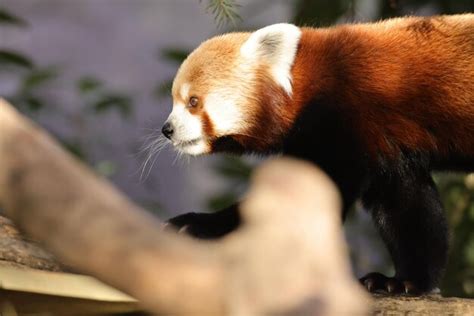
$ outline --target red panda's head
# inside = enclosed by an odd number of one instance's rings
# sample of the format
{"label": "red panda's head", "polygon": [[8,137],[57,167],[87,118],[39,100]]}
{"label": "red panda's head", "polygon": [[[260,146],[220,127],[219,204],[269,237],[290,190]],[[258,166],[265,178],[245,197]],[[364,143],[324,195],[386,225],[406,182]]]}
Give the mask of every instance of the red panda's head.
{"label": "red panda's head", "polygon": [[255,151],[268,151],[280,141],[290,122],[285,105],[292,97],[292,81],[291,70],[295,57],[301,32],[299,28],[290,24],[275,24],[250,33],[232,33],[215,37],[203,43],[187,57],[181,66],[174,80],[172,89],[173,109],[163,128],[163,133],[179,151],[193,155],[198,155],[222,150]]}

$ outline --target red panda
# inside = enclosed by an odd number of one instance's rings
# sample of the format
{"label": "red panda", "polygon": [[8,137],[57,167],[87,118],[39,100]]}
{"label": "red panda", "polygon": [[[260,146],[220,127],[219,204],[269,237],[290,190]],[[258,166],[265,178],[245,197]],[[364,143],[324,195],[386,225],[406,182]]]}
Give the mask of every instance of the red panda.
{"label": "red panda", "polygon": [[[448,228],[443,208],[430,172],[434,170],[453,170],[474,171],[474,13],[450,16],[397,18],[370,24],[341,25],[329,28],[302,28],[289,24],[272,25],[250,33],[231,33],[215,37],[201,44],[182,64],[175,78],[172,89],[173,109],[161,131],[179,151],[193,155],[221,152],[270,154],[283,153],[313,162],[327,172],[337,184],[343,196],[345,214],[353,202],[360,198],[370,213],[392,257],[396,272],[394,278],[372,272],[360,280],[371,291],[383,290],[392,293],[422,293],[431,291],[437,286],[446,264],[448,248]],[[174,226],[185,227],[189,233],[202,238],[216,237],[229,232],[239,224],[238,206],[214,214],[190,213],[169,220]]]}

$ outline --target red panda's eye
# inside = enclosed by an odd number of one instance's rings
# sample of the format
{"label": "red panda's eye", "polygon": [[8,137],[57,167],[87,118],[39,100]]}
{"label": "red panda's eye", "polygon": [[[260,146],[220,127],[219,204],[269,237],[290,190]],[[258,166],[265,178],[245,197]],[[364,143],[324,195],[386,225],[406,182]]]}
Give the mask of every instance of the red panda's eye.
{"label": "red panda's eye", "polygon": [[189,101],[189,106],[192,107],[196,107],[198,105],[198,101],[199,101],[197,97],[191,97]]}

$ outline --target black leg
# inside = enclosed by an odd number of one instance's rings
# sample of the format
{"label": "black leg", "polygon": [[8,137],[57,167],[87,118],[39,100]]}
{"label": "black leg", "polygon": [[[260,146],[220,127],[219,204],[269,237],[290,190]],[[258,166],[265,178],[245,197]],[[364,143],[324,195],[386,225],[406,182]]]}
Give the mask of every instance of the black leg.
{"label": "black leg", "polygon": [[387,278],[380,274],[370,274],[361,280],[369,290],[385,290],[389,292],[404,292],[416,294],[430,291],[437,286],[446,264],[448,248],[448,227],[443,208],[436,188],[429,173],[424,171],[410,171],[399,177],[392,176],[380,177],[373,182],[363,198],[364,204],[370,209],[374,222],[387,246],[393,260],[396,271],[395,278]]}
{"label": "black leg", "polygon": [[181,230],[195,237],[205,239],[209,239],[221,237],[234,230],[240,223],[240,217],[238,211],[238,203],[223,210],[213,213],[187,213],[168,220],[168,223],[175,227],[176,229]]}

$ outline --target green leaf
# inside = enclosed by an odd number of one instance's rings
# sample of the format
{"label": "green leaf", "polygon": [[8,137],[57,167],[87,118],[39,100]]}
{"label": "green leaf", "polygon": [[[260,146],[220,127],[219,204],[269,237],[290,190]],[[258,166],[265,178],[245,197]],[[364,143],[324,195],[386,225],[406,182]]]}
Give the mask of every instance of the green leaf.
{"label": "green leaf", "polygon": [[32,71],[23,79],[22,86],[22,91],[29,91],[47,83],[54,79],[58,76],[57,69],[50,67],[51,68],[36,69]]}
{"label": "green leaf", "polygon": [[126,96],[115,94],[112,94],[104,96],[95,103],[93,107],[97,113],[102,113],[109,110],[114,109],[118,110],[123,117],[128,117],[131,113],[131,99]]}
{"label": "green leaf", "polygon": [[33,69],[34,65],[33,61],[24,55],[20,53],[14,51],[6,50],[0,50],[0,66],[1,68],[2,64],[16,66],[24,68]]}
{"label": "green leaf", "polygon": [[218,211],[230,206],[231,205],[237,201],[237,195],[230,192],[228,193],[223,193],[210,199],[207,203],[208,204],[208,208],[212,211]]}
{"label": "green leaf", "polygon": [[0,24],[7,24],[19,26],[23,27],[28,25],[26,21],[15,15],[14,15],[11,13],[2,8],[0,8]]}
{"label": "green leaf", "polygon": [[43,101],[36,97],[32,96],[29,96],[25,98],[23,102],[25,103],[29,110],[33,111],[34,112],[41,110],[44,106],[44,105]]}
{"label": "green leaf", "polygon": [[80,92],[84,94],[95,91],[104,85],[103,84],[99,79],[93,77],[87,76],[79,79],[77,83],[77,88]]}
{"label": "green leaf", "polygon": [[86,159],[86,156],[84,151],[82,147],[78,142],[72,141],[66,141],[62,140],[61,142],[65,149],[68,150],[68,151],[79,159],[83,161],[87,160]]}
{"label": "green leaf", "polygon": [[186,58],[189,54],[189,50],[184,49],[180,49],[168,48],[163,50],[162,49],[161,56],[162,58],[168,61],[178,63],[176,64],[181,64]]}
{"label": "green leaf", "polygon": [[98,162],[95,167],[96,171],[100,174],[106,177],[109,177],[115,174],[116,174],[117,170],[118,170],[117,165],[115,162],[108,160],[105,160]]}
{"label": "green leaf", "polygon": [[235,26],[237,20],[243,20],[237,12],[237,9],[241,6],[234,0],[208,0],[208,4],[206,8],[206,12],[211,11],[214,16],[214,19],[217,24],[218,29],[219,28],[227,24],[231,24]]}

